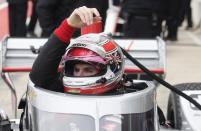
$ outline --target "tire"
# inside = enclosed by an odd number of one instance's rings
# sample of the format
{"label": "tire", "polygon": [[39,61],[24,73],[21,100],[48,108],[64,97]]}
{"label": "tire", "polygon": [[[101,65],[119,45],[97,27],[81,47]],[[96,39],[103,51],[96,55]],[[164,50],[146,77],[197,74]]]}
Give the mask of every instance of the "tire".
{"label": "tire", "polygon": [[[167,113],[167,119],[170,123],[173,128],[177,129],[181,129],[182,127],[182,120],[181,107],[179,99],[179,95],[175,94],[177,93],[171,92],[169,96],[168,102]],[[187,90],[201,90],[201,83],[183,83],[181,84],[175,85],[174,87],[182,91]]]}
{"label": "tire", "polygon": [[0,121],[0,131],[11,131],[11,125],[9,120],[3,120],[5,121]]}
{"label": "tire", "polygon": [[7,115],[4,111],[0,109],[0,131],[11,131],[11,124]]}
{"label": "tire", "polygon": [[10,126],[5,126],[7,127],[0,127],[0,131],[12,131]]}

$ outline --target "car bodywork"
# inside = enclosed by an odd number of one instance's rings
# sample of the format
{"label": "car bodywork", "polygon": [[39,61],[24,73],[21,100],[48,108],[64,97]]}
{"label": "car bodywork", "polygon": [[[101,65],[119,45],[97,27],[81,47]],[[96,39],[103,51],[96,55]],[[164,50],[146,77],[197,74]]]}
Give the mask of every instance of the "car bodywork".
{"label": "car bodywork", "polygon": [[[131,130],[146,130],[146,127],[150,127],[152,131],[158,130],[159,125],[157,119],[157,110],[156,108],[157,104],[155,99],[156,93],[156,83],[151,80],[148,81],[142,81],[147,86],[140,89],[131,91],[130,93],[124,94],[104,96],[85,96],[61,94],[57,94],[34,87],[34,85],[29,83],[27,95],[26,100],[28,109],[25,108],[25,112],[31,115],[31,117],[28,115],[24,120],[30,119],[33,123],[29,126],[29,128],[32,124],[33,130],[44,130],[42,129],[38,129],[41,125],[38,124],[42,122],[42,116],[46,114],[51,115],[51,111],[55,112],[52,116],[57,117],[57,114],[73,114],[77,117],[82,116],[89,116],[93,122],[93,130],[100,130],[100,124],[101,122],[105,123],[109,119],[113,117],[125,125],[125,122],[122,121],[131,119],[136,122],[136,125],[132,127],[132,125],[126,125]],[[7,84],[10,88],[15,99],[13,99],[13,111],[17,110],[16,94],[14,86],[12,84],[12,80],[9,76],[9,73],[14,72],[29,72],[36,57],[39,50],[47,40],[42,38],[17,38],[5,37],[2,43],[2,52],[1,71],[2,77]],[[154,73],[163,78],[165,74],[165,43],[159,37],[155,39],[140,40],[124,39],[114,39],[118,44],[147,67]],[[138,83],[142,80],[148,79],[141,69],[132,64],[129,60],[125,58],[126,60],[125,69],[125,73],[131,76],[135,82],[132,83]],[[148,124],[145,126],[138,124],[141,123],[142,125],[142,121],[147,121]],[[46,120],[48,129],[45,130],[55,129],[50,126]],[[58,98],[57,101],[52,102],[50,98]],[[117,130],[121,131],[121,123]],[[47,103],[52,103],[53,105],[47,106]],[[69,104],[64,101],[72,101]],[[55,104],[59,104],[61,105],[53,106]],[[44,99],[37,99],[42,97]],[[89,106],[83,106],[85,105],[91,105]],[[79,118],[80,120],[83,118]]]}

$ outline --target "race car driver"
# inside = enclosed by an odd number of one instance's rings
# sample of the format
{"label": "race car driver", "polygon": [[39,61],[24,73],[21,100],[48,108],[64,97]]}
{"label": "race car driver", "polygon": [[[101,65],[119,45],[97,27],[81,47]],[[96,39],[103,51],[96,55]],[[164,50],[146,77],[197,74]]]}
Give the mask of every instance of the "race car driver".
{"label": "race car driver", "polygon": [[[123,73],[124,69],[124,63],[122,53],[120,49],[111,38],[106,35],[102,33],[96,34],[87,34],[79,37],[75,39],[70,42],[71,37],[76,29],[84,27],[92,24],[98,21],[102,21],[100,15],[97,9],[93,8],[88,8],[84,6],[74,10],[69,18],[65,19],[61,24],[54,32],[50,37],[46,43],[42,48],[38,56],[33,65],[32,69],[30,73],[30,80],[34,83],[36,87],[39,87],[54,91],[61,92],[75,93],[86,94],[100,94],[112,91],[120,87]],[[58,67],[62,65],[62,70],[58,73]]]}

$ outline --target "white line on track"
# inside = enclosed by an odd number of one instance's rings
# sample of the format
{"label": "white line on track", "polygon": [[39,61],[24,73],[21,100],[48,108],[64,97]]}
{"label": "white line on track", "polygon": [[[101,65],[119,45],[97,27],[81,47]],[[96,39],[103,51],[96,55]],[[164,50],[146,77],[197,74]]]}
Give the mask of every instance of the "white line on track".
{"label": "white line on track", "polygon": [[201,46],[201,40],[199,38],[189,31],[186,31],[187,35],[198,45]]}

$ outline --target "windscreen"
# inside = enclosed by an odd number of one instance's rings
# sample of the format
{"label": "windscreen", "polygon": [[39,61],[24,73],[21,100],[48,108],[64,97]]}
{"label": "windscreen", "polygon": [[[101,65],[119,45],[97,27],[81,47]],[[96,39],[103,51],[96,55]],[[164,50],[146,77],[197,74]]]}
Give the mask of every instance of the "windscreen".
{"label": "windscreen", "polygon": [[135,113],[131,114],[113,115],[107,115],[101,118],[100,121],[100,131],[155,131],[154,124],[154,112],[155,111],[151,110],[145,113]]}
{"label": "windscreen", "polygon": [[95,131],[95,120],[91,117],[86,115],[74,114],[56,113],[51,112],[47,112],[39,110],[35,108],[32,108],[32,116],[30,116],[31,118],[31,127],[33,131]]}
{"label": "windscreen", "polygon": [[35,108],[34,107],[32,111],[31,122],[31,127],[33,131],[97,131],[98,128],[99,130],[100,131],[155,131],[154,124],[154,112],[155,111],[151,110],[145,113],[121,114],[116,114],[106,115],[102,117],[98,120],[99,125],[97,127],[95,124],[95,119],[92,117],[87,115],[75,114],[52,113],[50,112],[40,111]]}

